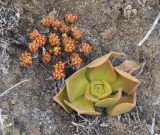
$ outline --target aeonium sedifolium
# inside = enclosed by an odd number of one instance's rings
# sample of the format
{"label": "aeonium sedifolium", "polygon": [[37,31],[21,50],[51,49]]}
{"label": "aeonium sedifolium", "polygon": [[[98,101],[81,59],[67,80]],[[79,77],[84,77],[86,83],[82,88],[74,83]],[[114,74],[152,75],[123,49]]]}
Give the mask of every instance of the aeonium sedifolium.
{"label": "aeonium sedifolium", "polygon": [[[70,25],[74,24],[77,21],[78,17],[74,15],[70,14],[66,14],[64,18],[65,22],[61,21],[60,21],[54,17],[48,17],[41,20],[42,25],[45,27],[49,28],[50,32],[45,34],[41,34],[37,29],[33,30],[33,32],[29,33],[29,37],[32,41],[28,44],[28,52],[23,53],[21,58],[19,59],[23,62],[21,62],[21,65],[26,67],[32,64],[32,58],[34,58],[34,54],[37,53],[41,53],[41,58],[42,62],[47,63],[52,62],[54,66],[52,67],[56,67],[57,64],[62,64],[64,65],[66,61],[74,68],[77,68],[82,62],[83,61],[81,57],[83,55],[87,56],[86,55],[90,54],[92,49],[90,45],[86,43],[80,43],[79,39],[83,38],[81,33],[76,26],[74,27]],[[65,77],[65,69],[55,68],[54,69],[53,75],[54,79],[61,79]],[[55,57],[57,57],[56,60],[59,59],[58,61],[54,61]],[[67,58],[68,56],[68,60],[64,59],[62,58]],[[56,33],[53,32],[57,31],[56,32]],[[67,24],[64,23],[66,22]],[[66,57],[63,56],[65,55]]]}

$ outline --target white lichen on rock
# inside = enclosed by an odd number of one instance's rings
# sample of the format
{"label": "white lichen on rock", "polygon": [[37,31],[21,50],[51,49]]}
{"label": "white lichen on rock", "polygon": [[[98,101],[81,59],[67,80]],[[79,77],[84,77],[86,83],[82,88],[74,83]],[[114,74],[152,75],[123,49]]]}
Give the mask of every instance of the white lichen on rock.
{"label": "white lichen on rock", "polygon": [[8,74],[9,65],[10,61],[11,61],[7,52],[7,49],[8,43],[6,42],[7,41],[2,38],[0,38],[0,70],[1,70],[3,74]]}
{"label": "white lichen on rock", "polygon": [[10,7],[8,3],[5,3],[0,1],[0,35],[4,35],[4,31],[7,30],[12,30],[14,27],[18,26],[19,20],[20,19],[20,15],[19,11],[16,7],[11,4]]}

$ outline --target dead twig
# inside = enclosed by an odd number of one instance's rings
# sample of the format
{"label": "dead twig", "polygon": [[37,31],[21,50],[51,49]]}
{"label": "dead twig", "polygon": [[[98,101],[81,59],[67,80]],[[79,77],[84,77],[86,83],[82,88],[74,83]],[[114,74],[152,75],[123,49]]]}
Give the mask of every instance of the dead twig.
{"label": "dead twig", "polygon": [[158,22],[160,18],[160,13],[159,13],[155,20],[153,24],[149,30],[144,38],[139,42],[138,46],[142,46],[143,43],[147,40],[154,29]]}
{"label": "dead twig", "polygon": [[146,61],[142,64],[141,69],[137,75],[135,76],[138,76],[142,73],[144,68],[146,64]]}
{"label": "dead twig", "polygon": [[16,84],[1,94],[0,93],[0,97],[4,96],[4,95],[14,88],[21,84],[22,83],[26,82],[27,81],[29,80],[24,80]]}
{"label": "dead twig", "polygon": [[156,110],[154,113],[154,115],[152,119],[152,125],[150,125],[146,123],[146,126],[150,133],[150,135],[154,135],[154,131],[155,121]]}
{"label": "dead twig", "polygon": [[89,133],[85,127],[86,126],[83,126],[74,122],[71,122],[72,124],[78,128],[81,128],[79,127],[83,128],[83,129],[87,134],[88,135],[89,135]]}

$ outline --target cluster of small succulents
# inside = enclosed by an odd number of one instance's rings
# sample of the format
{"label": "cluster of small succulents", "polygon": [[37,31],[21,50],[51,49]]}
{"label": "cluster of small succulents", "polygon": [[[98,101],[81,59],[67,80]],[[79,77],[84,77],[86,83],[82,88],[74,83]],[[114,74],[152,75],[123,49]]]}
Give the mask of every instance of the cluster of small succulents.
{"label": "cluster of small succulents", "polygon": [[73,53],[70,57],[71,63],[74,67],[77,67],[81,64],[82,60],[77,53]]}
{"label": "cluster of small succulents", "polygon": [[24,52],[21,57],[20,60],[22,61],[21,64],[22,65],[25,67],[30,65],[31,63],[32,65],[32,58],[30,53],[26,52]]}
{"label": "cluster of small succulents", "polygon": [[[42,20],[41,22],[45,27],[49,28],[50,32],[49,31],[48,37],[44,35],[42,35],[36,30],[35,30],[31,33],[29,33],[29,37],[33,40],[29,45],[29,49],[30,53],[28,52],[23,53],[21,58],[19,59],[23,62],[20,64],[24,66],[28,66],[33,63],[32,62],[32,56],[34,52],[43,52],[41,58],[42,62],[46,63],[51,62],[55,63],[54,64],[53,66],[54,70],[53,75],[54,79],[61,79],[65,77],[64,68],[65,70],[65,62],[60,61],[56,63],[54,59],[56,55],[58,58],[62,55],[66,55],[66,57],[69,56],[71,65],[74,67],[78,67],[82,62],[82,60],[80,57],[81,54],[88,55],[92,50],[92,49],[89,44],[85,43],[80,43],[79,39],[83,38],[81,33],[76,26],[72,26],[77,20],[78,17],[71,14],[66,14],[64,18],[64,20],[67,24],[58,20],[57,20],[53,17],[49,17]],[[62,59],[65,57],[62,57],[61,60],[65,61],[67,61]],[[56,28],[57,30],[56,34],[55,32]]]}
{"label": "cluster of small succulents", "polygon": [[53,75],[54,79],[59,79],[60,81],[60,79],[65,77],[64,71],[65,67],[65,63],[61,61],[58,62],[54,65],[53,66],[54,70]]}
{"label": "cluster of small succulents", "polygon": [[48,63],[51,59],[52,57],[49,52],[45,52],[43,53],[41,58],[44,63]]}

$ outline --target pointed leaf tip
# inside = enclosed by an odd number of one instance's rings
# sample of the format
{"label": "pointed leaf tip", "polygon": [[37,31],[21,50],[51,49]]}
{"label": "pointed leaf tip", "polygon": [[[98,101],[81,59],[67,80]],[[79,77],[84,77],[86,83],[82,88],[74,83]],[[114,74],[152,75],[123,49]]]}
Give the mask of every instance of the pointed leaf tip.
{"label": "pointed leaf tip", "polygon": [[97,67],[101,65],[109,59],[109,58],[120,55],[124,55],[126,54],[122,53],[111,52],[101,57],[96,59],[87,65],[86,67],[90,68],[95,67]]}
{"label": "pointed leaf tip", "polygon": [[68,98],[66,88],[64,85],[63,87],[59,92],[53,99],[54,100],[63,107],[66,112],[70,113],[74,110],[68,106],[64,103],[64,100],[69,101]]}

